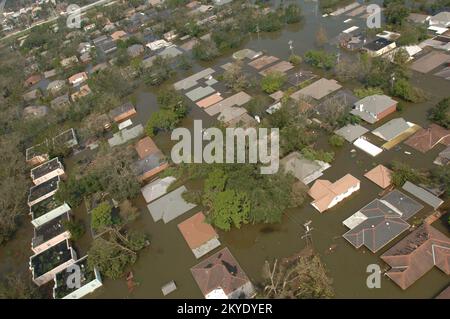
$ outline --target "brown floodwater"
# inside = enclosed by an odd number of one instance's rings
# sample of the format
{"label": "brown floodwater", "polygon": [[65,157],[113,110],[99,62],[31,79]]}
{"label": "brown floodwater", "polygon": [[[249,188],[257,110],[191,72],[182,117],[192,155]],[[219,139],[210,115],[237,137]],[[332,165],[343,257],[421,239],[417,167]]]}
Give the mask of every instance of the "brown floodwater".
{"label": "brown floodwater", "polygon": [[[336,180],[349,172],[361,181],[361,190],[323,214],[318,213],[307,201],[302,208],[288,210],[280,224],[258,225],[246,225],[240,229],[227,232],[219,232],[222,247],[228,247],[255,285],[262,282],[261,271],[264,261],[287,257],[297,253],[305,247],[303,223],[312,220],[312,237],[314,248],[321,256],[334,281],[333,285],[337,298],[432,298],[450,283],[450,278],[435,267],[404,292],[383,275],[381,289],[368,289],[366,285],[366,269],[369,264],[379,264],[384,271],[387,267],[378,256],[410,232],[403,234],[375,255],[364,248],[356,249],[341,237],[348,230],[341,222],[379,195],[381,189],[362,175],[378,163],[386,165],[395,160],[405,162],[416,168],[432,168],[434,159],[444,147],[440,146],[424,154],[413,151],[411,155],[405,154],[403,144],[374,158],[358,150],[351,154],[353,146],[347,143],[343,148],[335,150],[336,155],[331,168],[325,171],[322,179]],[[134,223],[135,227],[149,234],[151,245],[142,251],[137,262],[132,268],[137,285],[132,292],[128,291],[126,280],[104,280],[104,286],[88,298],[162,298],[161,286],[174,279],[178,289],[167,297],[174,298],[203,298],[190,272],[190,268],[198,263],[177,228],[177,224],[202,209],[197,207],[168,224],[153,221],[147,209],[143,198],[140,196],[133,201],[141,210],[141,217]],[[303,22],[273,34],[252,35],[241,47],[261,50],[285,60],[290,54],[288,40],[294,40],[294,52],[301,55],[315,46],[315,33],[319,25],[324,25],[330,40],[352,25],[362,25],[364,21],[355,17],[351,23],[344,24],[345,16],[326,18],[316,15],[316,3],[300,1],[305,13]],[[413,82],[429,94],[429,99],[422,103],[406,104],[402,112],[391,115],[384,122],[399,116],[422,126],[427,126],[426,113],[440,99],[450,95],[450,82],[430,75],[422,75],[414,73]],[[0,249],[0,272],[17,271],[26,272],[28,257],[32,254],[29,247],[32,234],[32,226],[26,220],[13,240]],[[132,122],[145,124],[150,115],[157,110],[155,89],[141,87],[130,99],[137,104],[138,115]],[[207,114],[192,103],[192,108],[188,117],[183,121],[182,126],[191,128],[194,119],[202,119],[204,126],[212,125],[213,121]],[[206,64],[194,64],[193,69],[176,79],[180,79],[205,67],[212,67],[219,71],[219,66],[231,60],[229,55]],[[155,139],[159,147],[169,156],[172,143],[169,133],[158,134]],[[87,251],[91,238],[88,232],[76,245],[80,257]],[[435,222],[434,226],[449,235],[449,226],[442,219]],[[86,222],[86,213],[83,206],[74,210],[76,216]],[[417,219],[433,211],[425,205],[424,209],[417,214]],[[317,147],[329,148],[324,137],[317,141]],[[195,183],[189,183],[187,187],[196,187]],[[334,252],[328,253],[331,246],[335,247]]]}

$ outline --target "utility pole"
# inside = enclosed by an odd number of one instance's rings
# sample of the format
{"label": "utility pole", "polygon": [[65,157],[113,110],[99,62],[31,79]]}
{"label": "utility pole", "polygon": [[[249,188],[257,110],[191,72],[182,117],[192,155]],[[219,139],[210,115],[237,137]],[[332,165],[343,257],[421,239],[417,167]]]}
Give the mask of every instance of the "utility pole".
{"label": "utility pole", "polygon": [[293,49],[294,49],[293,45],[293,41],[291,40],[288,41],[290,52],[291,50],[291,55],[295,54],[294,53]]}
{"label": "utility pole", "polygon": [[315,228],[310,227],[310,226],[312,222],[311,220],[307,222],[303,225],[305,228],[305,233],[300,237],[303,239],[305,239],[307,248],[308,247],[311,247],[313,243],[312,240],[312,236],[311,231]]}

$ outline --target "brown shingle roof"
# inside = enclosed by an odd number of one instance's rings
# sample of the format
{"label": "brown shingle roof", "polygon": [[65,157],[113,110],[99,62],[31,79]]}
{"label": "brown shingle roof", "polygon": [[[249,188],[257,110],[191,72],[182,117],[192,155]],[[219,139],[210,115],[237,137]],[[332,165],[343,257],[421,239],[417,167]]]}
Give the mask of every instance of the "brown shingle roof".
{"label": "brown shingle roof", "polygon": [[384,166],[380,164],[365,174],[363,175],[368,179],[384,189],[391,185],[392,181],[391,182],[391,177],[392,171]]}
{"label": "brown shingle roof", "polygon": [[160,152],[159,148],[156,145],[153,140],[149,137],[145,137],[138,141],[135,147],[136,150],[141,160],[151,155]]}
{"label": "brown shingle roof", "polygon": [[227,296],[249,282],[249,279],[235,259],[232,255],[228,248],[224,248],[210,257],[201,262],[192,268],[191,267],[191,272],[200,289],[205,296],[212,292],[213,290],[221,288]]}
{"label": "brown shingle roof", "polygon": [[204,213],[200,212],[180,223],[178,227],[183,236],[191,249],[194,249],[199,247],[206,243],[210,240],[218,236],[213,227],[209,224],[205,222],[205,218]]}
{"label": "brown shingle roof", "polygon": [[405,144],[419,151],[424,153],[430,150],[439,143],[446,145],[450,145],[450,131],[440,126],[435,124],[431,124],[429,128],[422,129],[417,132],[406,141]]}
{"label": "brown shingle roof", "polygon": [[446,236],[428,224],[424,224],[417,229],[382,255],[381,258],[392,267],[387,274],[393,281],[403,289],[407,288],[426,273],[435,265],[446,274],[450,276],[450,239]]}

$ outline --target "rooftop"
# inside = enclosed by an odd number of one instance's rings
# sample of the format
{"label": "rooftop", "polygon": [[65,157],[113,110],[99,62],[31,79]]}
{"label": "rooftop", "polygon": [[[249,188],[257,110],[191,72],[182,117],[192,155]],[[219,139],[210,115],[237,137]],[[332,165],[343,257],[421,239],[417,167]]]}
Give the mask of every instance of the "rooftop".
{"label": "rooftop", "polygon": [[[205,297],[216,290],[220,290],[227,296],[229,296],[251,282],[231,253],[226,247],[218,252],[191,268],[191,272],[200,289]],[[235,298],[242,297],[250,297],[252,296],[234,296]]]}
{"label": "rooftop", "polygon": [[36,200],[49,193],[56,191],[58,188],[59,183],[60,179],[59,176],[57,176],[41,184],[34,186],[30,189],[28,200],[28,202],[31,202]]}
{"label": "rooftop", "polygon": [[368,179],[384,189],[391,185],[392,181],[391,182],[391,177],[392,171],[384,166],[380,164],[379,165],[375,167],[364,175]]}
{"label": "rooftop", "polygon": [[57,169],[64,169],[63,165],[62,164],[57,157],[56,157],[36,167],[31,170],[31,175],[33,179],[33,180],[41,177],[52,172]]}
{"label": "rooftop", "polygon": [[184,238],[191,249],[196,249],[203,245],[212,239],[219,237],[213,227],[209,224],[205,222],[205,218],[204,213],[200,212],[180,223],[178,227]]}
{"label": "rooftop", "polygon": [[369,131],[369,130],[358,124],[349,124],[335,131],[334,133],[345,138],[347,141],[351,143]]}
{"label": "rooftop", "polygon": [[393,41],[383,38],[378,38],[373,41],[366,44],[364,47],[365,48],[368,50],[376,52],[393,43]]}
{"label": "rooftop", "polygon": [[392,267],[386,274],[399,286],[403,289],[406,289],[410,286],[426,273],[436,266],[447,275],[450,275],[450,239],[430,225],[425,223],[387,251],[381,257],[384,261]]}
{"label": "rooftop", "polygon": [[30,265],[33,270],[33,278],[37,278],[45,274],[60,265],[68,261],[72,258],[72,251],[68,241],[66,240],[40,253],[35,255],[30,258]]}
{"label": "rooftop", "polygon": [[145,137],[138,141],[135,147],[140,159],[143,159],[150,155],[161,152],[157,146],[154,142],[150,137]]}
{"label": "rooftop", "polygon": [[59,235],[63,233],[68,230],[64,227],[64,223],[70,220],[69,212],[63,214],[48,222],[34,229],[34,236],[32,240],[32,247],[36,247]]}
{"label": "rooftop", "polygon": [[429,151],[439,143],[450,146],[450,131],[440,126],[435,124],[431,124],[429,128],[419,130],[415,134],[405,141],[405,144],[423,153]]}
{"label": "rooftop", "polygon": [[411,123],[411,125],[402,118],[395,118],[386,123],[372,131],[373,134],[377,136],[386,141],[390,141],[394,139],[399,136],[406,131],[413,125]]}
{"label": "rooftop", "polygon": [[307,86],[292,94],[291,97],[296,100],[299,100],[301,96],[308,96],[313,98],[319,100],[328,95],[338,90],[342,87],[337,81],[332,79],[330,80],[323,78]]}

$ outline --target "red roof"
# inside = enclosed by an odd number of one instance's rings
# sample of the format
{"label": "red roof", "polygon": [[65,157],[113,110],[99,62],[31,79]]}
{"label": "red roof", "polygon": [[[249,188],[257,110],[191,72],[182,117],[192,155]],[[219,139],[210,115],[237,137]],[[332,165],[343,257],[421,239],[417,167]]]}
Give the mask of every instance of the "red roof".
{"label": "red roof", "polygon": [[205,222],[205,218],[204,213],[200,212],[180,223],[178,227],[183,236],[191,249],[195,249],[201,246],[206,243],[212,239],[217,238],[217,234],[213,227],[209,224]]}
{"label": "red roof", "polygon": [[422,129],[417,132],[407,140],[406,139],[405,144],[419,151],[424,153],[430,150],[434,147],[439,143],[446,145],[450,145],[450,131],[438,125],[433,124],[428,128]]}
{"label": "red roof", "polygon": [[392,267],[386,274],[398,285],[403,289],[407,288],[435,266],[448,275],[450,275],[450,239],[429,224],[424,224],[417,229],[382,255],[381,258]]}
{"label": "red roof", "polygon": [[156,145],[153,140],[149,137],[145,137],[138,141],[135,147],[140,159],[144,159],[150,155],[160,152],[159,148]]}

